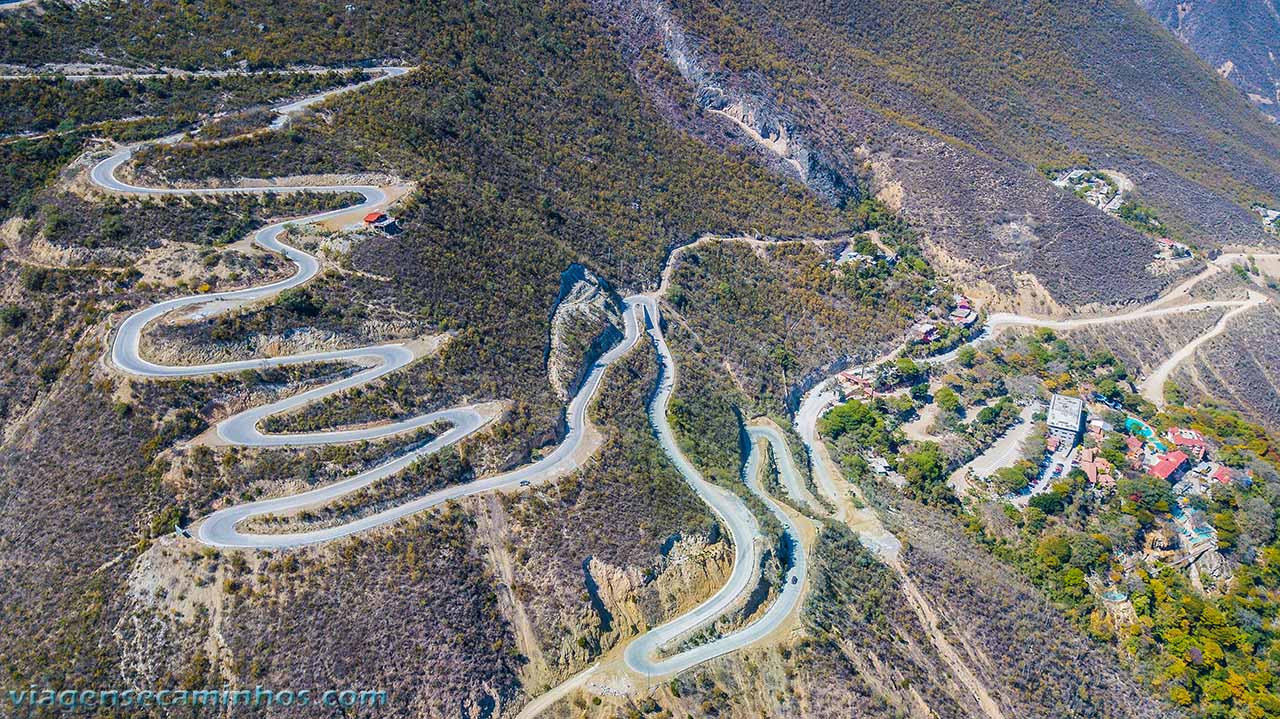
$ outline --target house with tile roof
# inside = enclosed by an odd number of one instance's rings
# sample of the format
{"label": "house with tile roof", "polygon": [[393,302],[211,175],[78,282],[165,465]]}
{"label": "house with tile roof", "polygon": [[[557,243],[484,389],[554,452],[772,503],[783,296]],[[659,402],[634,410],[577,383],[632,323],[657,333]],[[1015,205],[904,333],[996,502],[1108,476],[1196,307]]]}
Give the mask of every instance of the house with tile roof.
{"label": "house with tile roof", "polygon": [[1166,432],[1166,436],[1176,447],[1197,460],[1203,460],[1208,450],[1208,445],[1203,435],[1195,430],[1173,427]]}
{"label": "house with tile roof", "polygon": [[1176,482],[1188,468],[1188,456],[1180,451],[1176,450],[1160,456],[1155,465],[1148,470],[1151,475],[1170,482]]}

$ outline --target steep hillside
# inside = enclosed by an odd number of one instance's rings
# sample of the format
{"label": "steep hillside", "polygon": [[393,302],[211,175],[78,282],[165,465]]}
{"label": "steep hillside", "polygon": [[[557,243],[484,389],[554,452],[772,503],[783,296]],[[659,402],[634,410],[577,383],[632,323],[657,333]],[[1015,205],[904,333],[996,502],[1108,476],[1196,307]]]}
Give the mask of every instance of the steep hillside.
{"label": "steep hillside", "polygon": [[611,21],[637,77],[675,121],[699,130],[710,143],[727,133],[754,147],[753,137],[718,110],[726,97],[784,120],[755,119],[750,128],[777,149],[778,140],[800,135],[843,177],[865,179],[883,199],[901,207],[928,230],[936,254],[973,283],[988,282],[1010,292],[1019,276],[1031,275],[1065,306],[1149,297],[1170,280],[1147,275],[1151,244],[1143,235],[1053,187],[1034,168],[1098,167],[1119,169],[1137,185],[1133,197],[1152,207],[1168,230],[1202,246],[1270,243],[1247,203],[1280,192],[1280,133],[1250,108],[1235,89],[1215,76],[1135,5],[1118,0],[1082,5],[1038,1],[1014,6],[988,1],[887,3],[867,0],[829,4],[756,2],[613,3],[602,0],[596,4]]}
{"label": "steep hillside", "polygon": [[[749,156],[810,186],[829,202],[842,203],[867,186],[926,227],[936,256],[974,285],[989,283],[1006,292],[1031,280],[1065,306],[1149,298],[1170,280],[1147,275],[1148,240],[1141,234],[1053,187],[1032,169],[1090,166],[1118,169],[1136,183],[1134,198],[1151,207],[1168,230],[1202,247],[1270,242],[1247,206],[1253,201],[1274,202],[1280,191],[1280,135],[1230,87],[1130,1],[1108,0],[1084,6],[1037,1],[1012,8],[993,0],[781,4],[772,2],[633,4],[597,0],[591,5],[614,33],[613,44],[664,118],[714,146]],[[159,4],[123,10],[112,2],[0,18],[0,60],[24,64],[96,60],[125,64],[224,66],[241,61],[256,66],[426,58],[440,87],[467,94],[451,108],[439,94],[422,105],[433,109],[415,120],[423,140],[451,136],[474,108],[496,114],[522,56],[509,66],[491,62],[498,38],[520,38],[488,19],[494,14],[477,6],[443,10],[378,3],[348,12],[322,6],[289,7],[266,12],[254,7],[214,7],[181,15]],[[582,6],[568,5],[543,19],[577,25],[561,46],[547,39],[535,53],[561,59],[520,81],[522,105],[505,108],[505,118],[526,116],[529,127],[547,126],[547,95],[530,87],[576,51],[579,68],[593,63],[609,39],[581,21]],[[261,174],[265,166],[205,158],[188,172]],[[304,145],[282,152],[255,145],[257,157],[279,156],[280,161],[323,163],[324,154]],[[318,27],[341,27],[341,43],[322,41]],[[567,138],[547,138],[521,147],[556,148]],[[168,43],[172,32],[198,38],[190,43]],[[404,158],[382,150],[382,161],[404,166]],[[353,134],[351,126],[326,136],[327,142]],[[471,27],[474,33],[450,34],[449,27]]]}
{"label": "steep hillside", "polygon": [[[991,307],[1034,307],[1058,314],[1146,300],[1198,266],[1200,259],[1151,270],[1152,236],[1050,184],[1047,171],[1082,166],[1117,169],[1173,235],[1202,248],[1270,243],[1247,203],[1280,203],[1280,133],[1130,0],[1067,5],[1046,0],[801,0],[510,2],[152,3],[106,0],[0,13],[0,61],[32,69],[68,62],[192,69],[411,64],[408,72],[326,101],[274,131],[239,135],[272,117],[261,109],[225,119],[209,134],[139,149],[121,175],[140,183],[208,186],[290,176],[301,183],[395,183],[394,228],[328,228],[289,228],[282,239],[321,257],[308,282],[218,316],[168,317],[142,336],[119,329],[129,313],[179,295],[283,277],[289,265],[241,242],[250,228],[350,197],[119,199],[85,187],[94,134],[138,109],[158,116],[149,133],[293,93],[292,81],[10,81],[5,128],[53,134],[1,145],[0,206],[5,232],[0,260],[0,567],[0,669],[14,686],[376,686],[392,693],[391,715],[503,719],[587,668],[615,661],[624,642],[694,607],[726,582],[735,550],[764,548],[753,593],[678,639],[701,642],[774,604],[761,598],[805,596],[763,642],[665,677],[654,694],[563,694],[567,717],[631,716],[1108,717],[1173,717],[1108,647],[960,524],[939,448],[901,442],[877,412],[902,419],[950,394],[973,414],[965,432],[993,440],[1015,417],[1002,376],[1036,394],[1097,366],[1059,356],[1056,336],[1035,334],[1023,352],[972,351],[949,381],[904,358],[893,370],[914,386],[838,422],[881,421],[876,450],[905,475],[907,492],[946,509],[903,501],[871,472],[852,431],[833,449],[861,491],[851,500],[841,479],[811,510],[884,517],[903,547],[865,549],[866,527],[788,525],[750,498],[761,531],[752,535],[688,476],[680,452],[711,482],[745,497],[746,421],[761,413],[790,428],[786,411],[809,381],[842,362],[883,354],[921,317],[945,318],[956,283]],[[232,413],[356,371],[337,364],[154,381],[103,358],[121,336],[163,359],[201,361],[415,340],[416,359],[395,372],[262,422],[268,432],[359,427],[465,403],[502,407],[473,436],[352,493],[245,520],[245,533],[334,524],[549,456],[564,437],[585,438],[555,476],[511,475],[501,492],[469,497],[311,547],[219,550],[198,522],[217,510],[330,484],[443,432],[440,421],[391,440],[296,448],[231,446],[210,427]],[[666,416],[650,416],[650,398],[672,371],[624,318],[620,293],[658,289],[642,306],[659,307],[678,377]],[[585,430],[564,402],[625,329],[639,343],[605,372]],[[1124,357],[1185,342],[1204,317],[1122,331]],[[311,716],[296,707],[259,711],[262,716]],[[326,88],[338,78],[316,74],[302,89]],[[1269,368],[1244,386],[1272,386]]]}
{"label": "steep hillside", "polygon": [[1140,4],[1177,36],[1185,42],[1221,75],[1235,84],[1265,113],[1274,116],[1280,111],[1280,62],[1275,54],[1280,51],[1280,13],[1274,0],[1238,0],[1234,2],[1218,2],[1199,0],[1139,0]]}
{"label": "steep hillside", "polygon": [[1270,306],[1255,309],[1239,317],[1228,330],[1203,346],[1173,373],[1171,380],[1194,403],[1208,403],[1234,409],[1259,422],[1272,431],[1280,431],[1280,353],[1272,339],[1280,329],[1280,313]]}
{"label": "steep hillside", "polygon": [[893,519],[902,521],[901,531],[911,546],[905,557],[906,572],[938,609],[943,630],[961,647],[984,682],[994,688],[1007,717],[1179,717],[1180,713],[1165,708],[1127,672],[1117,671],[1118,658],[1112,649],[1093,643],[1088,636],[1071,626],[1043,593],[972,540],[955,518],[923,505],[907,503]]}
{"label": "steep hillside", "polygon": [[[497,448],[475,460],[479,472],[519,463],[562,431],[562,402],[547,377],[546,348],[562,271],[579,261],[603,280],[631,287],[654,282],[667,248],[706,230],[835,231],[843,225],[840,214],[796,185],[680,134],[650,111],[584,6],[487,8],[479,5],[431,9],[386,25],[432,61],[426,69],[334,103],[323,115],[269,140],[228,144],[222,152],[193,155],[192,175],[284,174],[389,170],[418,183],[418,195],[397,210],[403,233],[367,239],[350,250],[349,271],[323,276],[290,302],[258,308],[221,328],[251,341],[256,333],[282,334],[327,318],[339,329],[388,311],[418,326],[455,333],[446,352],[395,376],[385,397],[374,395],[359,408],[377,420],[466,397],[512,400],[513,410],[493,432]],[[264,602],[238,593],[260,570],[205,556],[180,572],[200,590],[181,602],[228,607],[222,631],[234,663],[220,662],[216,650],[195,653],[189,626],[167,634],[116,631],[132,615],[127,577],[154,535],[170,534],[177,517],[203,515],[211,501],[239,501],[256,488],[247,479],[196,486],[195,477],[222,477],[185,464],[174,470],[167,452],[252,393],[253,375],[223,381],[127,382],[112,380],[100,364],[106,331],[124,312],[185,291],[170,277],[138,289],[131,274],[29,267],[8,250],[0,257],[6,361],[0,369],[0,401],[6,417],[0,492],[0,561],[21,571],[5,574],[0,666],[13,683],[73,687],[181,677],[184,686],[203,686],[230,677],[288,682],[318,672],[345,682],[351,663],[313,663],[352,648],[312,627],[342,615],[364,648],[356,657],[389,686],[415,681],[415,670],[397,670],[382,650],[435,655],[441,683],[422,686],[404,715],[439,715],[489,694],[509,703],[519,690],[517,634],[485,590],[496,582],[481,561],[470,520],[423,520],[380,541],[363,540],[335,559],[296,552],[271,555],[284,569],[262,568]],[[77,228],[143,255],[171,237],[168,211],[192,223],[187,239],[219,241],[236,224],[296,211],[289,203],[85,203],[63,191],[30,192],[30,177],[51,184],[84,146],[80,135],[6,146],[6,187],[22,188],[22,207],[1,204],[30,218],[26,231],[62,241]],[[609,481],[563,492],[566,504],[581,496],[585,512],[574,520],[592,540],[574,544],[553,569],[567,622],[580,620],[583,564],[589,554],[618,567],[644,567],[672,534],[699,535],[706,527],[698,511],[666,512],[689,492],[668,476],[667,493],[637,490],[634,459],[616,460]],[[332,44],[322,18],[289,26],[316,29],[312,40],[283,46],[299,62],[360,59],[359,53]],[[625,506],[637,517],[668,519],[625,541],[631,554],[617,552],[610,510]],[[544,667],[558,672],[590,655],[575,643],[563,648],[549,639]],[[530,517],[518,529],[544,554],[556,532]],[[639,611],[654,622],[681,602],[655,594]],[[552,603],[537,612],[538,630],[552,635],[561,610]],[[236,452],[219,448],[205,463],[244,468]],[[207,36],[223,48],[240,26],[229,20]],[[57,27],[60,9],[24,27],[38,34]],[[295,481],[288,455],[260,468]],[[196,57],[200,43],[163,42],[164,50]],[[83,17],[127,11],[109,4],[82,6]],[[141,645],[155,675],[131,673]],[[426,552],[443,531],[452,543],[444,556]],[[286,648],[289,630],[309,635],[309,644]],[[449,568],[462,595],[439,594],[449,577]],[[150,5],[137,14],[173,12],[173,6]],[[460,642],[474,647],[475,655],[447,649]],[[296,581],[300,571],[330,584]],[[6,14],[5,41],[18,41]],[[253,664],[258,647],[275,659]],[[414,611],[426,623],[400,623]],[[621,443],[648,435],[631,429]],[[390,52],[391,40],[368,47]]]}

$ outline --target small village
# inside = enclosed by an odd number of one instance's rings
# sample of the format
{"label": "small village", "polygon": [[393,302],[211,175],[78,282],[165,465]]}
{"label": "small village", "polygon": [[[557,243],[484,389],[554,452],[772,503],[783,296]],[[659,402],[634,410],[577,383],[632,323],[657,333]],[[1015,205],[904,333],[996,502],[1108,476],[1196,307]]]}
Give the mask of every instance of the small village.
{"label": "small village", "polygon": [[[1095,394],[1089,401],[1054,393],[1045,419],[1048,435],[1038,481],[1016,499],[1024,500],[1049,490],[1065,474],[1077,469],[1082,475],[1088,489],[1101,500],[1108,500],[1117,490],[1117,478],[1145,475],[1169,484],[1175,502],[1166,508],[1172,523],[1148,533],[1142,550],[1115,558],[1130,572],[1142,562],[1152,566],[1158,562],[1189,569],[1193,583],[1202,586],[1200,573],[1208,573],[1215,580],[1226,579],[1226,563],[1218,553],[1218,534],[1205,513],[1205,498],[1215,486],[1249,488],[1254,480],[1251,472],[1232,468],[1214,460],[1212,445],[1200,432],[1184,427],[1171,427],[1159,435],[1140,418],[1125,415],[1121,426],[1102,418],[1120,414],[1105,397]],[[1113,461],[1122,444],[1124,463]]]}
{"label": "small village", "polygon": [[1124,194],[1116,181],[1105,172],[1085,169],[1074,169],[1061,173],[1052,183],[1060,188],[1070,190],[1082,199],[1109,214],[1116,214],[1124,200]]}
{"label": "small village", "polygon": [[[1129,546],[1110,545],[1111,576],[1093,588],[1106,607],[1122,618],[1129,611],[1123,578],[1161,565],[1181,570],[1198,590],[1209,591],[1231,579],[1231,563],[1220,552],[1220,536],[1208,509],[1224,490],[1248,490],[1256,480],[1252,471],[1228,465],[1215,442],[1190,426],[1164,425],[1158,431],[1133,410],[1138,388],[1114,366],[1098,366],[1077,382],[999,380],[974,363],[1003,349],[976,350],[972,341],[982,329],[982,313],[965,294],[949,294],[944,302],[931,293],[935,300],[911,327],[900,354],[888,361],[849,368],[835,376],[842,401],[861,403],[886,417],[885,427],[897,439],[887,445],[862,444],[853,474],[878,479],[902,491],[910,484],[900,453],[924,440],[947,443],[947,436],[960,436],[975,445],[975,454],[956,457],[953,449],[943,450],[952,457],[949,486],[962,501],[1003,503],[1013,511],[1061,512],[1069,497],[1087,495],[1094,512],[1124,506],[1124,513],[1138,517]],[[845,251],[840,262],[877,262],[884,258]],[[1045,331],[1031,332],[1030,341],[1067,346]],[[1170,253],[1189,252],[1185,246],[1170,242],[1165,246]],[[1004,347],[1027,339],[1007,338]],[[976,386],[970,372],[985,377]]]}
{"label": "small village", "polygon": [[[1153,260],[1187,260],[1194,256],[1193,249],[1164,235],[1165,229],[1160,222],[1128,201],[1133,186],[1125,177],[1111,171],[1076,168],[1059,173],[1052,181],[1055,186],[1069,191],[1107,214],[1120,217],[1152,235],[1155,243]],[[1269,227],[1280,217],[1280,213],[1260,207],[1255,207]]]}

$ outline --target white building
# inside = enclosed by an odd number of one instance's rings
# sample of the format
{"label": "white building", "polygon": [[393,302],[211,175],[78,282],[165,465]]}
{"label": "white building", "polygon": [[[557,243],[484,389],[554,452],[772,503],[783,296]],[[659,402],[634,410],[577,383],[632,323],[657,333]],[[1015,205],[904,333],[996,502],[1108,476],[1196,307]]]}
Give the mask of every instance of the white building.
{"label": "white building", "polygon": [[1047,423],[1050,436],[1056,437],[1069,446],[1075,444],[1079,439],[1083,424],[1084,405],[1081,399],[1053,393],[1047,415]]}

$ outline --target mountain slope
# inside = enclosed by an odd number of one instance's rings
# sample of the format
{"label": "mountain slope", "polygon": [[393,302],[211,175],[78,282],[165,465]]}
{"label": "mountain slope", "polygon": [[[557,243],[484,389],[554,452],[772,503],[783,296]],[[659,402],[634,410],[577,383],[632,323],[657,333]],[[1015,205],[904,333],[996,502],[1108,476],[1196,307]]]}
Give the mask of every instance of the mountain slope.
{"label": "mountain slope", "polygon": [[[207,67],[391,61],[420,64],[407,75],[328,102],[282,131],[214,144],[183,143],[142,153],[138,170],[145,182],[192,182],[313,173],[388,173],[417,185],[394,211],[401,233],[354,232],[332,267],[287,302],[248,309],[232,321],[189,325],[192,345],[221,330],[240,339],[392,314],[424,332],[450,332],[446,348],[382,382],[290,417],[322,427],[373,422],[465,401],[506,400],[511,410],[464,451],[478,477],[537,457],[563,434],[562,400],[546,371],[561,273],[578,263],[616,287],[653,288],[672,249],[703,233],[824,236],[889,214],[863,197],[873,191],[926,232],[920,240],[932,264],[1003,305],[1039,304],[1051,312],[1148,299],[1171,282],[1148,272],[1151,238],[1050,185],[1035,168],[1091,164],[1123,170],[1169,226],[1196,244],[1268,242],[1243,202],[1280,195],[1280,138],[1230,88],[1152,21],[1122,0],[1098,0],[1084,7],[969,0],[784,2],[489,2],[422,4],[131,3],[114,0],[0,17],[0,59],[27,64],[99,59],[126,64]],[[0,256],[3,300],[26,313],[1,332],[18,360],[0,369],[6,435],[0,447],[0,560],[23,570],[3,583],[15,621],[0,632],[0,665],[17,684],[166,684],[378,682],[398,693],[397,716],[509,716],[516,706],[712,590],[723,573],[724,535],[655,446],[645,409],[657,368],[640,354],[610,373],[597,411],[605,446],[576,476],[503,500],[484,498],[319,548],[276,552],[207,551],[171,531],[176,520],[343,472],[332,460],[317,473],[299,452],[275,449],[256,455],[180,443],[260,393],[293,385],[244,374],[219,380],[148,383],[115,379],[99,361],[108,332],[124,312],[187,290],[170,281],[138,288],[127,275],[42,269],[38,284],[9,252]],[[682,370],[671,420],[701,471],[726,485],[739,479],[741,422],[752,397],[785,397],[800,374],[852,348],[887,346],[938,291],[925,259],[900,251],[901,270],[834,283],[830,259],[815,248],[738,247],[687,253],[689,265],[673,273],[668,330]],[[963,716],[972,709],[961,685],[934,671],[942,665],[888,573],[847,535],[824,535],[825,592],[832,615],[852,621],[856,609],[883,622],[846,627],[870,646],[843,648],[804,624],[777,646],[773,678],[802,671],[810,716],[837,716],[854,702],[887,715]],[[1016,675],[992,660],[978,667],[1019,716],[1057,716],[1064,701],[1080,716],[1155,714],[1154,702],[1109,652],[1089,651],[1055,609],[1000,568],[993,583],[1016,608],[956,606],[941,626],[988,657],[1017,658]],[[938,604],[982,593],[973,547],[949,526],[949,552],[910,549],[907,568]],[[1037,681],[1037,639],[1004,651],[1032,623],[1061,638],[1053,667],[1080,656],[1079,674]],[[727,703],[693,672],[668,685],[673,707],[714,716]],[[48,220],[47,193],[37,193],[22,212]],[[776,695],[745,660],[743,685]],[[171,594],[154,581],[157,566],[168,566]],[[868,584],[837,573],[857,561]],[[52,295],[66,306],[53,314],[38,300]],[[122,230],[137,247],[144,226]]]}
{"label": "mountain slope", "polygon": [[1186,43],[1221,75],[1236,84],[1260,109],[1273,116],[1280,112],[1280,62],[1276,54],[1280,49],[1280,12],[1274,0],[1238,0],[1234,2],[1206,2],[1199,0],[1140,0],[1140,4],[1172,32]]}
{"label": "mountain slope", "polygon": [[[929,230],[938,252],[974,278],[1014,291],[1011,272],[1032,274],[1064,306],[1148,298],[1168,282],[1146,273],[1151,244],[1143,235],[1050,186],[1034,169],[1086,165],[1120,170],[1136,183],[1135,198],[1152,207],[1172,232],[1201,247],[1272,242],[1247,207],[1251,201],[1272,201],[1280,190],[1280,133],[1139,8],[1121,0],[1106,0],[1085,5],[1035,1],[1012,6],[991,0],[887,2],[863,0],[829,3],[732,2],[620,3],[599,0],[596,5],[613,22],[635,73],[664,106],[691,105],[711,88],[740,95],[783,115],[846,176],[860,176]],[[689,47],[674,64],[695,66],[676,81],[664,80],[655,56],[671,57],[683,44]],[[715,113],[689,121],[709,137],[735,129]]]}

